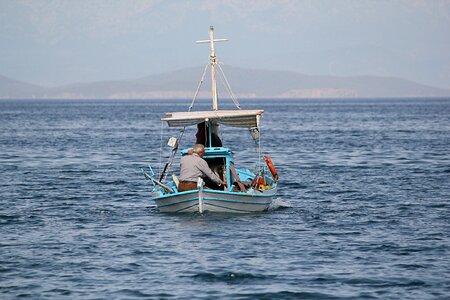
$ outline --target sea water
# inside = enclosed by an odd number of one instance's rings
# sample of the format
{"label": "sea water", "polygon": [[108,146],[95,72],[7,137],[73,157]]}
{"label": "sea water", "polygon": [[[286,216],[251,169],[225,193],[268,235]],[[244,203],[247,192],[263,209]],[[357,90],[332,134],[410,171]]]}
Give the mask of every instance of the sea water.
{"label": "sea water", "polygon": [[[156,172],[166,163],[168,156],[167,138],[178,135],[178,131],[161,125],[160,119],[167,111],[186,111],[191,100],[129,101],[76,101],[0,100],[0,299],[374,299],[450,299],[450,99],[330,99],[326,100],[241,100],[242,108],[263,108],[261,150],[270,155],[280,176],[278,196],[268,212],[244,215],[226,214],[162,214],[151,200],[151,190],[140,170],[150,163]],[[222,141],[233,149],[237,166],[255,168],[255,145],[246,129],[223,128]],[[184,147],[193,146],[195,131],[187,129],[180,143]],[[198,100],[194,109],[211,109],[208,102]],[[170,173],[178,171],[176,159]],[[222,104],[221,108],[231,108],[231,104]]]}

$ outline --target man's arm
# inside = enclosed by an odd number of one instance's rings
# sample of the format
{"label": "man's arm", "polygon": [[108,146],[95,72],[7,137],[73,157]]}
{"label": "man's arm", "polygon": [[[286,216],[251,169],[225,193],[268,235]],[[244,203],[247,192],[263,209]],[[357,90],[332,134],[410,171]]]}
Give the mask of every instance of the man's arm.
{"label": "man's arm", "polygon": [[219,185],[223,184],[223,182],[209,167],[205,160],[202,159],[199,164],[200,169],[205,176],[206,176]]}

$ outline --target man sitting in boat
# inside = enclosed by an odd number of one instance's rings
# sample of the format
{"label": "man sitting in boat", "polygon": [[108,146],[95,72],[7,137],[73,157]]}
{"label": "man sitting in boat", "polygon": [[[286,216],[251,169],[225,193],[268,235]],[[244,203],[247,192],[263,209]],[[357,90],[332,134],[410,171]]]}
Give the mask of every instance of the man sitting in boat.
{"label": "man sitting in boat", "polygon": [[[219,128],[218,124],[213,124],[211,132],[211,144],[210,141],[210,125],[206,121],[201,123],[197,124],[197,132],[195,136],[196,138],[196,144],[200,144],[206,147],[222,147],[223,145],[221,140],[218,134],[218,130]],[[217,158],[215,159],[210,159],[207,161],[210,169],[217,175],[219,174],[223,174],[224,164],[223,159]],[[215,189],[220,189],[215,183],[210,180],[205,181],[206,186]]]}
{"label": "man sitting in boat", "polygon": [[198,177],[205,177],[211,180],[220,187],[221,186],[226,186],[225,182],[215,174],[213,172],[209,167],[207,163],[203,158],[204,152],[204,146],[200,144],[195,144],[193,148],[193,154],[189,155],[183,156],[180,161],[180,182],[178,186],[178,190],[179,192],[191,190],[197,190],[197,185]]}

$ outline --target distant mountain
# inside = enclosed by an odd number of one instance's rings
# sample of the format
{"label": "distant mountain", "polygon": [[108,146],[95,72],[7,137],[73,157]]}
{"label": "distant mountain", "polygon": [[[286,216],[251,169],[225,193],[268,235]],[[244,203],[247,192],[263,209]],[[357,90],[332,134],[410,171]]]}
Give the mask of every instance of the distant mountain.
{"label": "distant mountain", "polygon": [[[450,90],[433,87],[398,78],[373,76],[354,76],[348,77],[326,76],[313,76],[287,71],[252,70],[227,66],[224,71],[235,95],[239,98],[304,98],[337,97],[439,97],[450,96]],[[167,73],[149,76],[134,80],[128,80],[106,81],[74,84],[55,88],[44,88],[6,78],[0,76],[0,98],[30,98],[81,99],[154,99],[177,98],[192,98],[203,72],[203,68],[197,68],[189,68]],[[205,98],[210,96],[210,85],[209,72],[207,72],[199,97]],[[226,97],[229,97],[223,84],[219,84],[219,92]]]}
{"label": "distant mountain", "polygon": [[45,94],[47,89],[46,88],[16,80],[0,75],[0,98],[13,99],[23,99],[38,98],[42,98]]}

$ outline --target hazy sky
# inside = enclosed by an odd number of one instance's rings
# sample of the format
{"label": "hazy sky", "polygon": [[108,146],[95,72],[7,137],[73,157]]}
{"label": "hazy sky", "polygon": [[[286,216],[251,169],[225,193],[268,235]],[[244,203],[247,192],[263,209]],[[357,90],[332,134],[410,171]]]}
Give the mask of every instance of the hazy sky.
{"label": "hazy sky", "polygon": [[0,74],[20,80],[43,85],[58,85],[75,82],[115,79],[131,79],[193,66],[203,66],[208,60],[208,46],[195,44],[194,40],[207,39],[209,26],[214,25],[216,38],[229,38],[229,42],[217,44],[217,53],[225,67],[229,65],[257,69],[290,70],[308,74],[339,75],[376,75],[400,77],[431,85],[450,88],[450,0],[228,0],[165,0],[0,0]]}

